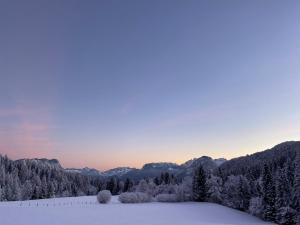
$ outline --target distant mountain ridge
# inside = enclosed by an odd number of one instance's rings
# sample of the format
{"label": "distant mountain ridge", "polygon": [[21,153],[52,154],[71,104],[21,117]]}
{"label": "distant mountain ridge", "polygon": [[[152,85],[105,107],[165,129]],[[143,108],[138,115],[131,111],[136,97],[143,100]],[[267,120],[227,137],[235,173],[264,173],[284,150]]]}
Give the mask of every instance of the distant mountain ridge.
{"label": "distant mountain ridge", "polygon": [[101,176],[102,174],[101,172],[96,169],[86,167],[81,169],[70,168],[64,169],[68,172],[78,173],[81,174],[91,176]]}
{"label": "distant mountain ridge", "polygon": [[102,172],[101,175],[104,176],[110,177],[111,176],[122,176],[127,173],[133,170],[137,170],[135,168],[125,167],[118,167],[116,168],[115,168]]}
{"label": "distant mountain ridge", "polygon": [[117,177],[121,179],[129,178],[135,180],[139,180],[145,178],[151,178],[159,176],[163,173],[168,172],[174,175],[179,177],[183,177],[187,175],[192,175],[195,169],[201,165],[207,170],[212,170],[218,167],[224,163],[227,159],[213,159],[207,156],[202,156],[202,157],[189,160],[184,163],[179,165],[175,163],[169,162],[163,162],[147,163],[143,165],[141,169],[134,168],[128,167],[119,167],[111,169],[104,171],[100,171],[96,169],[87,167],[81,168],[63,168],[57,159],[36,158],[32,159],[20,159],[16,161],[30,161],[38,163],[40,162],[44,165],[48,167],[59,169],[63,170],[70,173],[82,174],[83,175],[96,177],[98,176],[102,178]]}
{"label": "distant mountain ridge", "polygon": [[[32,159],[20,159],[15,161],[30,161],[38,163],[41,162],[47,167],[64,170],[71,173],[76,173],[89,176],[98,176],[102,178],[117,177],[121,179],[132,178],[130,179],[136,180],[155,177],[161,175],[161,173],[168,172],[178,177],[182,177],[192,175],[195,169],[201,165],[204,169],[212,171],[218,168],[233,174],[238,174],[245,170],[248,170],[250,164],[255,166],[266,162],[270,159],[280,159],[283,150],[292,152],[289,153],[294,156],[295,152],[294,149],[300,149],[300,142],[294,141],[288,141],[279,144],[270,149],[269,149],[249,155],[239,157],[229,160],[223,158],[213,159],[211,157],[205,156],[189,160],[179,165],[171,162],[163,162],[147,163],[143,165],[141,169],[126,167],[118,167],[104,171],[100,171],[96,169],[87,167],[83,168],[63,168],[57,159],[36,158]],[[245,165],[241,171],[240,164]]]}
{"label": "distant mountain ridge", "polygon": [[69,172],[80,173],[84,175],[95,176],[99,176],[104,178],[111,177],[117,177],[123,179],[129,178],[135,180],[139,180],[145,178],[151,178],[159,176],[163,173],[168,172],[174,175],[179,177],[183,177],[187,175],[192,175],[195,169],[201,165],[207,170],[212,170],[223,164],[227,160],[223,158],[219,159],[213,159],[207,156],[201,156],[203,157],[191,159],[184,163],[179,165],[175,163],[169,162],[165,162],[147,163],[143,165],[141,169],[134,168],[128,167],[119,167],[108,170],[102,172],[98,170],[89,168],[77,169],[64,169]]}

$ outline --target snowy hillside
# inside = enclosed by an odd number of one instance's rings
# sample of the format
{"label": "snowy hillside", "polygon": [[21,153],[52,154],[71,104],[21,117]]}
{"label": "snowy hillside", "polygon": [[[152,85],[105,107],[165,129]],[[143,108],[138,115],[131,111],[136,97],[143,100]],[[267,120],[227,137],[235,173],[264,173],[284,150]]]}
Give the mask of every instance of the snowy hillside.
{"label": "snowy hillside", "polygon": [[0,212],[1,224],[6,225],[97,225],[101,224],[106,225],[230,225],[271,225],[271,223],[264,222],[257,218],[245,213],[222,206],[210,203],[196,203],[192,202],[182,203],[155,203],[133,204],[122,204],[118,202],[117,197],[113,197],[111,203],[104,205],[97,204],[95,195],[88,197],[80,197],[62,198],[42,200],[37,200],[18,202],[4,202],[0,203]]}
{"label": "snowy hillside", "polygon": [[109,177],[112,176],[117,176],[119,177],[124,175],[133,170],[134,170],[134,168],[126,167],[116,167],[118,168],[111,169],[103,172],[102,175],[103,176]]}
{"label": "snowy hillside", "polygon": [[84,175],[93,176],[101,176],[102,174],[101,172],[95,169],[86,167],[82,169],[68,168],[64,170],[68,172],[76,173]]}

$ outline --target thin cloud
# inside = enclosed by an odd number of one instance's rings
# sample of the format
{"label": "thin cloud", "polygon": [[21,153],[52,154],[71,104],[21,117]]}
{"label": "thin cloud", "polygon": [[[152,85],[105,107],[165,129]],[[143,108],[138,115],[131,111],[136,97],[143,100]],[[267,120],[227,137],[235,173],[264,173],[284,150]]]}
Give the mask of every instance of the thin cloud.
{"label": "thin cloud", "polygon": [[15,158],[30,157],[47,156],[54,150],[55,146],[55,141],[51,138],[51,134],[53,127],[49,118],[50,116],[47,110],[36,109],[32,108],[17,107],[12,109],[0,109],[0,121],[7,121],[8,119],[9,124],[3,125],[0,128],[1,135],[0,138],[0,152],[8,155]]}
{"label": "thin cloud", "polygon": [[12,109],[0,109],[0,117],[9,117],[20,116],[24,116],[29,114],[29,111],[26,110],[21,108],[16,108]]}

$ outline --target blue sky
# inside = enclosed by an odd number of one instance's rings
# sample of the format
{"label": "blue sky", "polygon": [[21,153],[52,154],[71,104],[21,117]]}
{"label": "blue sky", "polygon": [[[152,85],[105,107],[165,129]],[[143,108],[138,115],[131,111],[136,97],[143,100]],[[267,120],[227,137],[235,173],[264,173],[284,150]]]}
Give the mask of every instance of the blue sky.
{"label": "blue sky", "polygon": [[140,167],[143,163],[151,161],[172,161],[180,163],[194,157],[205,155],[230,158],[265,149],[283,141],[299,139],[300,133],[300,59],[300,3],[295,1],[132,1],[1,1],[0,8],[0,152],[13,158],[32,157],[58,158],[66,168],[88,166],[103,169],[126,165]]}

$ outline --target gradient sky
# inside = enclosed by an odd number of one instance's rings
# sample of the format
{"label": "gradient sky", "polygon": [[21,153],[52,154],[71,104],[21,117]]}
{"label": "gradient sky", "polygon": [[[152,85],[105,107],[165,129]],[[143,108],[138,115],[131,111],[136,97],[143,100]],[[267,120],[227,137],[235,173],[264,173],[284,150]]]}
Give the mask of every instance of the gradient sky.
{"label": "gradient sky", "polygon": [[300,139],[300,1],[222,1],[126,0],[112,1],[50,0],[24,1],[2,0],[0,4],[0,152],[14,159],[39,157],[58,158],[64,167],[94,167],[102,170],[118,166],[130,166],[139,167],[146,162],[169,161],[180,163],[192,158],[207,155],[216,158],[221,157],[230,158],[263,150],[283,141]]}

